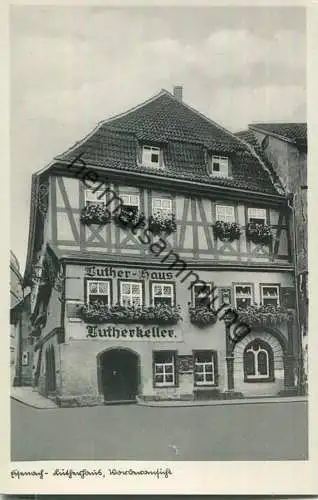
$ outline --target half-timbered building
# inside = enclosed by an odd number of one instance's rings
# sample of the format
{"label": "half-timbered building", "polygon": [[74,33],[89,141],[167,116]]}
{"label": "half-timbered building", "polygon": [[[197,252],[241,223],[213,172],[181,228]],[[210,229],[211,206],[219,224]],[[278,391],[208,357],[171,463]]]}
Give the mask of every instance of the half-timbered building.
{"label": "half-timbered building", "polygon": [[[294,362],[299,346],[293,310],[294,283],[290,241],[289,208],[283,187],[275,173],[248,144],[184,103],[182,99],[182,89],[178,87],[173,95],[164,90],[135,108],[99,124],[90,134],[33,176],[29,244],[25,281],[32,286],[32,319],[35,342],[34,384],[42,394],[54,398],[62,405],[87,405],[107,402],[166,399],[190,399],[273,396],[293,393],[296,389]],[[238,312],[238,317],[250,326],[250,332],[239,340],[232,338],[228,323],[217,312],[225,304]]]}

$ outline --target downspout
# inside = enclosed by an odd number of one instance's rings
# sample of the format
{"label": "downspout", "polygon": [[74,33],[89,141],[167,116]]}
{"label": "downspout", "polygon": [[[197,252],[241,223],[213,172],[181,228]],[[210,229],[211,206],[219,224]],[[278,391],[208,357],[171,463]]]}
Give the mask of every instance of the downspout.
{"label": "downspout", "polygon": [[301,393],[302,383],[303,363],[302,342],[300,326],[299,307],[299,286],[297,272],[297,267],[298,263],[297,256],[297,245],[296,224],[295,207],[295,203],[296,193],[289,193],[287,201],[288,207],[291,211],[292,215],[293,248],[294,252],[294,274],[296,302],[296,313],[297,339],[298,348],[297,369],[297,385],[298,393]]}

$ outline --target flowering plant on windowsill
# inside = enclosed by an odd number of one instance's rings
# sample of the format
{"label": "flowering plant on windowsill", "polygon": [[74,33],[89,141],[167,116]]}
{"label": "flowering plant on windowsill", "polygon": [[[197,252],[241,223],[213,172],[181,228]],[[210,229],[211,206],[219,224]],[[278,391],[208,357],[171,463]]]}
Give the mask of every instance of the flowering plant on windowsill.
{"label": "flowering plant on windowsill", "polygon": [[231,242],[235,240],[240,238],[241,233],[240,226],[235,222],[216,221],[217,222],[213,225],[213,229],[215,237],[219,239],[221,241],[227,241]]}
{"label": "flowering plant on windowsill", "polygon": [[[272,305],[259,305],[255,304],[244,308],[237,308],[236,311],[239,321],[247,324],[252,327],[253,326],[272,326],[279,325],[283,323],[288,321],[292,314],[289,310],[278,306]],[[226,320],[226,314],[225,317]]]}
{"label": "flowering plant on windowsill", "polygon": [[137,226],[141,227],[145,227],[145,216],[141,212],[140,214],[136,206],[136,210],[130,208],[125,206],[121,206],[118,212],[113,217],[115,223],[123,229],[131,229]]}
{"label": "flowering plant on windowsill", "polygon": [[207,305],[205,307],[204,305],[197,307],[191,306],[191,303],[189,303],[189,310],[190,322],[196,326],[203,328],[207,326],[211,326],[217,321],[217,317],[215,313],[211,307]]}
{"label": "flowering plant on windowsill", "polygon": [[149,230],[153,233],[151,234],[157,235],[163,233],[170,234],[177,229],[175,218],[175,214],[171,213],[166,215],[161,213],[162,212],[157,212],[149,217]]}
{"label": "flowering plant on windowsill", "polygon": [[261,224],[253,222],[249,222],[246,227],[246,235],[247,239],[257,244],[269,245],[272,240],[272,229],[270,225],[266,224]]}
{"label": "flowering plant on windowsill", "polygon": [[93,224],[104,225],[110,222],[110,213],[105,204],[97,203],[90,203],[83,208],[80,215],[80,220],[82,224],[89,225]]}
{"label": "flowering plant on windowsill", "polygon": [[79,312],[79,316],[87,323],[135,323],[150,324],[173,325],[178,323],[178,321],[182,319],[180,313],[180,306],[170,306],[166,304],[162,304],[154,306],[122,306],[118,304],[117,305],[109,306],[101,304],[95,304],[91,305],[84,305]]}

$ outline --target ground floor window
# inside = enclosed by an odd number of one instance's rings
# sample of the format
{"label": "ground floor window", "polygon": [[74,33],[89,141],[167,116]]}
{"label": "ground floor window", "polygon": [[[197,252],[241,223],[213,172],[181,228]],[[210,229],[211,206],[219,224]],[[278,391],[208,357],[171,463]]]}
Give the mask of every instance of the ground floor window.
{"label": "ground floor window", "polygon": [[176,385],[176,355],[175,351],[155,351],[153,354],[154,385],[154,387],[167,387]]}
{"label": "ground floor window", "polygon": [[217,366],[216,351],[203,350],[205,351],[194,351],[194,385],[199,386],[216,385],[216,374]]}
{"label": "ground floor window", "polygon": [[272,349],[269,344],[259,339],[255,339],[247,345],[244,351],[243,361],[244,367],[244,380],[247,382],[258,382],[262,381],[266,382],[274,380],[274,358]]}

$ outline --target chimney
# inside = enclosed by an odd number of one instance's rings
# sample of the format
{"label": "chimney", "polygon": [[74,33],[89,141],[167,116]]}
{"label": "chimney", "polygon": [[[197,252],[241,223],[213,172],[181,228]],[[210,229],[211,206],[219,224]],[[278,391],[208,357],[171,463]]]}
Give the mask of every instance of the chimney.
{"label": "chimney", "polygon": [[174,96],[178,101],[182,102],[183,87],[181,86],[174,86],[173,89],[173,94]]}

